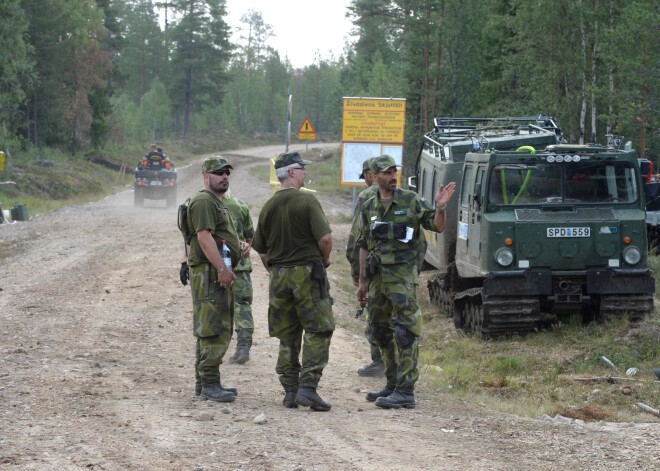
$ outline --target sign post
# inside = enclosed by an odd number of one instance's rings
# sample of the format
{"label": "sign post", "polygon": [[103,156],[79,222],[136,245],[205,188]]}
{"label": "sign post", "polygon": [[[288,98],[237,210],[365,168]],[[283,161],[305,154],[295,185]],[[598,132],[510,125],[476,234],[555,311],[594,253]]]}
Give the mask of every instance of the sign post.
{"label": "sign post", "polygon": [[305,140],[306,146],[306,155],[308,155],[308,140],[316,140],[315,130],[311,122],[307,116],[303,121],[298,130],[298,140]]}

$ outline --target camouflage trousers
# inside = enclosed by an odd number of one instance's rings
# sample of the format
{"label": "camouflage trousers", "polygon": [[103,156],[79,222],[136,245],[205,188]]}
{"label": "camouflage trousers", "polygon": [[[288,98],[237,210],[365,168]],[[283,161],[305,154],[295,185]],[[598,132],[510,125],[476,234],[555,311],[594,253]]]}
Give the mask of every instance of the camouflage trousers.
{"label": "camouflage trousers", "polygon": [[371,322],[371,316],[368,307],[365,310],[367,314],[366,319],[367,322],[364,330],[365,336],[369,343],[370,347],[370,354],[372,362],[377,363],[383,361],[379,345],[378,344],[373,337]]}
{"label": "camouflage trousers", "polygon": [[[332,300],[329,294],[329,284],[326,276],[323,280],[312,280],[312,265],[289,267],[272,267],[270,274],[268,322],[269,322],[269,335],[280,340],[279,352],[276,367],[280,382],[286,391],[294,391],[301,387],[317,388],[324,369],[328,362],[330,342],[335,326],[332,310]],[[300,359],[302,349],[302,365]]]}
{"label": "camouflage trousers", "polygon": [[407,392],[412,392],[419,375],[417,365],[419,352],[418,341],[422,326],[422,317],[416,296],[416,284],[405,282],[395,282],[383,281],[379,272],[370,279],[368,292],[369,320],[373,340],[379,345],[384,363],[388,386]]}
{"label": "camouflage trousers", "polygon": [[217,283],[217,273],[214,267],[208,264],[203,264],[190,268],[190,281],[193,304],[193,333],[197,338],[195,367],[196,379],[205,384],[220,383],[219,367],[228,348],[232,335],[232,328],[234,309],[233,290],[221,288]]}
{"label": "camouflage trousers", "polygon": [[234,327],[237,334],[237,346],[245,346],[250,347],[252,344],[252,338],[254,330],[254,324],[251,305],[253,298],[253,292],[250,271],[235,271],[237,277],[232,286],[234,295]]}

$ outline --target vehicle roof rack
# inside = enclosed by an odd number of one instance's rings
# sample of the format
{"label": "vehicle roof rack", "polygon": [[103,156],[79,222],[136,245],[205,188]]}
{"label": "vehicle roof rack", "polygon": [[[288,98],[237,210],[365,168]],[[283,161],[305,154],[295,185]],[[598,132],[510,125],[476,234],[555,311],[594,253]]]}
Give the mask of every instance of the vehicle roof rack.
{"label": "vehicle roof rack", "polygon": [[494,134],[511,132],[526,126],[533,126],[550,131],[557,135],[561,142],[563,139],[562,129],[557,125],[553,117],[549,116],[539,115],[540,116],[483,118],[467,117],[438,117],[434,118],[434,130],[430,133],[438,137],[453,139],[462,138],[487,134]]}

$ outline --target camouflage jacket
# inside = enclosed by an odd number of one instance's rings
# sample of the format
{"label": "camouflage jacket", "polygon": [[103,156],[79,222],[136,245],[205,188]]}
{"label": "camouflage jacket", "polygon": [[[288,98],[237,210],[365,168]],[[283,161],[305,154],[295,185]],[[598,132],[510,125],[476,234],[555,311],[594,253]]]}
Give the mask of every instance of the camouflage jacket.
{"label": "camouflage jacket", "polygon": [[374,184],[360,192],[357,199],[350,233],[348,239],[346,251],[346,257],[351,266],[351,276],[356,279],[359,275],[359,247],[356,243],[359,236],[361,224],[360,213],[363,205],[365,201],[373,196],[377,191],[377,185]]}
{"label": "camouflage jacket", "polygon": [[426,243],[421,228],[437,232],[438,230],[434,224],[435,210],[422,198],[414,192],[397,188],[389,205],[382,203],[378,192],[364,202],[360,212],[360,230],[358,239],[356,243],[358,247],[367,249],[372,257],[378,257],[383,281],[416,283],[417,277],[421,264],[420,255],[425,249]]}
{"label": "camouflage jacket", "polygon": [[[225,196],[222,201],[227,209],[228,209],[234,224],[239,241],[244,242],[252,242],[254,235],[254,230],[248,207],[245,203],[238,199],[233,197]],[[249,256],[247,257],[242,257],[234,271],[252,271],[252,266]]]}

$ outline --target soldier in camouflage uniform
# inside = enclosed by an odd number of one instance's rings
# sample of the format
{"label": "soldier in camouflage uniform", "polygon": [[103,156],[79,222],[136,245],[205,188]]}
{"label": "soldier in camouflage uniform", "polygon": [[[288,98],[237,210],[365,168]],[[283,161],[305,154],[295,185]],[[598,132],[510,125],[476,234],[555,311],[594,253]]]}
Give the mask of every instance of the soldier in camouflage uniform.
{"label": "soldier in camouflage uniform", "polygon": [[[346,257],[350,264],[351,268],[351,275],[354,286],[358,287],[359,277],[359,248],[356,244],[360,229],[360,219],[359,214],[364,201],[374,195],[377,190],[377,186],[372,184],[375,182],[375,176],[371,172],[369,166],[372,159],[366,159],[363,163],[362,173],[358,177],[365,180],[367,188],[360,192],[357,199],[353,217],[352,225],[347,244],[346,253]],[[365,335],[370,345],[370,350],[372,363],[359,367],[357,371],[359,376],[374,377],[382,377],[384,374],[384,365],[378,344],[374,340],[371,334],[371,326],[369,322],[368,308],[367,310],[367,323],[365,329]],[[360,315],[364,309],[359,309],[356,317]]]}
{"label": "soldier in camouflage uniform", "polygon": [[[299,191],[303,185],[306,174],[305,166],[312,162],[302,159],[297,152],[281,154],[275,161],[276,175],[281,184],[280,188],[264,206],[260,214],[253,244],[253,248],[260,254],[263,264],[270,273],[268,323],[270,336],[278,338],[280,342],[276,371],[285,392],[283,405],[288,408],[306,406],[318,411],[328,411],[332,406],[323,400],[316,391],[324,368],[328,363],[330,342],[335,326],[329,292],[329,285],[325,269],[329,265],[332,246],[331,230],[319,202],[312,194]],[[302,365],[300,360],[302,350]]]}
{"label": "soldier in camouflage uniform", "polygon": [[243,364],[249,361],[249,356],[254,329],[254,324],[251,306],[253,295],[251,277],[252,265],[249,257],[254,233],[252,222],[247,204],[238,199],[225,194],[223,202],[232,217],[237,234],[239,238],[242,256],[241,260],[234,270],[236,278],[233,284],[233,290],[235,302],[234,321],[237,338],[236,350],[233,355],[229,357],[229,363],[236,364]]}
{"label": "soldier in camouflage uniform", "polygon": [[202,165],[204,189],[195,194],[190,201],[187,216],[188,223],[195,233],[190,242],[190,251],[188,255],[188,262],[193,304],[193,332],[197,339],[196,348],[196,391],[202,398],[220,402],[230,402],[235,400],[237,392],[234,388],[225,388],[221,387],[219,366],[228,348],[232,334],[234,307],[232,285],[236,277],[230,267],[226,266],[219,250],[219,245],[225,240],[231,252],[232,266],[236,266],[241,258],[239,240],[227,208],[222,204],[222,197],[228,189],[231,165],[223,158],[219,156],[206,159]]}
{"label": "soldier in camouflage uniform", "polygon": [[379,345],[384,362],[387,384],[381,391],[368,393],[365,398],[383,408],[415,408],[414,386],[418,378],[418,339],[421,333],[422,316],[417,300],[416,291],[418,283],[419,243],[422,228],[440,233],[444,229],[445,209],[455,190],[455,182],[439,187],[435,196],[436,210],[432,209],[417,193],[397,188],[397,164],[391,156],[384,155],[371,160],[371,171],[375,174],[378,191],[361,206],[361,229],[357,244],[360,248],[360,276],[357,297],[362,306],[368,303],[373,337]]}

